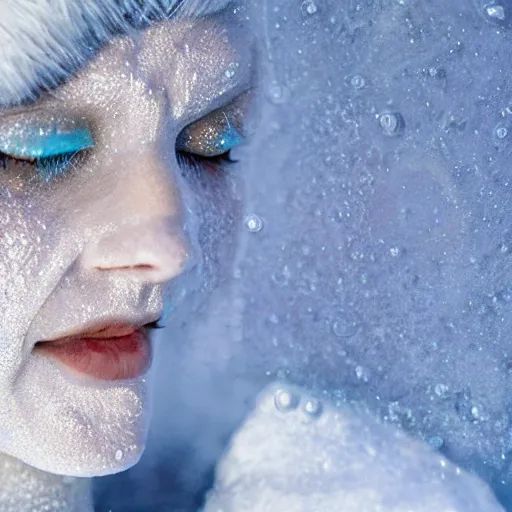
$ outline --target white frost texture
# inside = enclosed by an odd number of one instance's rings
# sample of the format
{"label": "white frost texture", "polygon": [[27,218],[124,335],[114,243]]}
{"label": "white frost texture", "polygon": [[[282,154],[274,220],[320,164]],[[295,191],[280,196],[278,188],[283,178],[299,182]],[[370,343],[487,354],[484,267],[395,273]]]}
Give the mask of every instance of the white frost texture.
{"label": "white frost texture", "polygon": [[347,407],[336,409],[296,389],[272,384],[259,398],[256,408],[232,440],[230,448],[218,466],[215,487],[210,493],[204,512],[325,512],[341,510],[347,512],[497,512],[502,510],[486,486],[476,478],[464,472],[425,445],[410,439],[397,431],[375,423],[350,411]]}

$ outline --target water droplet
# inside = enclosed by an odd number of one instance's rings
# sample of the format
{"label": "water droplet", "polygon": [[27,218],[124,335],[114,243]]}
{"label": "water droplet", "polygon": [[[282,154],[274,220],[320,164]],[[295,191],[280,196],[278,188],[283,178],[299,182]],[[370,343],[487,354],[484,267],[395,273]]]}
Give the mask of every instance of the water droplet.
{"label": "water droplet", "polygon": [[379,125],[385,135],[392,137],[400,135],[403,131],[405,124],[403,118],[401,114],[396,112],[385,112],[379,115]]}
{"label": "water droplet", "polygon": [[440,450],[442,447],[444,443],[443,439],[442,438],[438,436],[435,436],[428,440],[430,446],[435,450]]}
{"label": "water droplet", "polygon": [[263,222],[261,218],[255,214],[251,214],[246,216],[244,222],[246,227],[249,232],[253,233],[257,233],[261,231],[263,227]]}
{"label": "water droplet", "polygon": [[303,14],[307,15],[311,15],[315,14],[318,10],[318,8],[316,4],[313,0],[305,0],[302,4],[302,10]]}
{"label": "water droplet", "polygon": [[122,450],[118,449],[115,453],[115,459],[116,461],[120,461],[123,457],[123,455],[124,455]]}
{"label": "water droplet", "polygon": [[494,20],[504,21],[505,19],[505,11],[503,6],[501,5],[488,5],[485,9],[488,17]]}
{"label": "water droplet", "polygon": [[350,83],[353,88],[357,90],[364,88],[366,84],[364,77],[360,75],[355,75],[351,78]]}
{"label": "water droplet", "polygon": [[334,334],[338,337],[343,338],[347,338],[352,337],[358,332],[359,328],[360,321],[358,313],[347,311],[342,311],[335,319],[332,324],[332,330]]}
{"label": "water droplet", "polygon": [[234,62],[230,63],[225,71],[225,74],[226,78],[230,79],[234,77],[236,74],[239,64],[238,62]]}
{"label": "water droplet", "polygon": [[288,412],[296,409],[299,403],[299,397],[295,394],[289,391],[280,389],[276,392],[274,398],[275,405],[278,410],[282,412]]}

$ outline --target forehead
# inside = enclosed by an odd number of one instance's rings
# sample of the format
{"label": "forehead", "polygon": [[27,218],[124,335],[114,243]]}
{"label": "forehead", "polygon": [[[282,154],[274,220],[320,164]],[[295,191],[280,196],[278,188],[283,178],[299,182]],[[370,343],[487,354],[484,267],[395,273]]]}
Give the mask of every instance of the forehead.
{"label": "forehead", "polygon": [[246,33],[239,25],[223,16],[213,19],[183,20],[169,20],[160,22],[129,37],[117,38],[103,48],[95,58],[73,78],[53,92],[51,101],[70,102],[84,107],[91,106],[106,107],[129,97],[144,97],[162,95],[167,97],[174,117],[179,118],[189,112],[198,113],[227,94],[241,92],[250,80],[251,52]]}

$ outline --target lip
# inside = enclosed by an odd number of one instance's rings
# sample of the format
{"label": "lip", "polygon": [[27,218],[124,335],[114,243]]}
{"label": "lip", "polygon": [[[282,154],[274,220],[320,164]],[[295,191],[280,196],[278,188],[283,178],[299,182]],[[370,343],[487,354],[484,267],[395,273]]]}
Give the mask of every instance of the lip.
{"label": "lip", "polygon": [[35,344],[33,351],[40,354],[54,359],[71,371],[97,380],[110,381],[133,379],[143,375],[149,368],[151,361],[151,346],[149,335],[152,322],[144,325],[136,325],[125,323],[112,322],[108,324],[98,324],[87,329],[54,339],[41,341]]}

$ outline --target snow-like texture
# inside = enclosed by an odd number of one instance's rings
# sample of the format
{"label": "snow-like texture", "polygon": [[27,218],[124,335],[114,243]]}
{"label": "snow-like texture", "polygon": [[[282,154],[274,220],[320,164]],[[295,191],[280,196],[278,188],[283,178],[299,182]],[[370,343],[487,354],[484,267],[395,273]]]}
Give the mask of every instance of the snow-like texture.
{"label": "snow-like texture", "polygon": [[230,448],[218,466],[215,486],[209,495],[203,512],[320,512],[342,510],[346,512],[498,512],[503,510],[497,503],[488,488],[474,477],[466,474],[422,443],[408,439],[398,431],[375,424],[367,418],[359,417],[346,408],[335,409],[297,389],[286,386],[273,385],[263,392],[253,412],[233,438]]}

